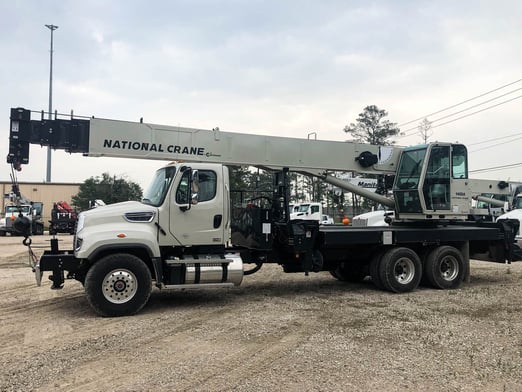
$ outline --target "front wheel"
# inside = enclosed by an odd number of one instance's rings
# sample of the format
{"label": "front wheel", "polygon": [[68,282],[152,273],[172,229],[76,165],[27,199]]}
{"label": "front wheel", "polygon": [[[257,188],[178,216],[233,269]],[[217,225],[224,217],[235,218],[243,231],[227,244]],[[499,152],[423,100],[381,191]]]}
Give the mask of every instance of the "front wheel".
{"label": "front wheel", "polygon": [[106,256],[95,263],[88,271],[85,278],[85,289],[88,302],[96,312],[102,316],[109,317],[125,316],[134,314],[141,310],[148,300],[152,289],[152,280],[150,271],[146,264],[139,258],[133,255],[120,253]]}

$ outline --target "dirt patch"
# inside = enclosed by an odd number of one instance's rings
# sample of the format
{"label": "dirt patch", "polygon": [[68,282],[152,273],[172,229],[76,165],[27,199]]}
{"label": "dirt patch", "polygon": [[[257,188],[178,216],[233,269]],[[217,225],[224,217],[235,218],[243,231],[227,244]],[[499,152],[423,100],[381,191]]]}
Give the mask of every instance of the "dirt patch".
{"label": "dirt patch", "polygon": [[[194,391],[360,391],[375,390],[398,391],[409,390],[444,391],[520,391],[522,382],[522,264],[507,265],[472,262],[471,282],[457,290],[443,291],[421,288],[411,293],[397,295],[376,290],[370,282],[347,284],[337,281],[328,274],[285,274],[275,265],[264,266],[257,274],[245,277],[242,287],[229,289],[153,292],[148,305],[136,316],[120,318],[97,317],[86,302],[80,282],[66,281],[63,291],[50,291],[50,282],[45,279],[42,286],[37,288],[22,244],[4,243],[0,237],[0,339],[0,390],[127,391],[153,390]],[[62,237],[61,247],[69,247],[73,237]]]}

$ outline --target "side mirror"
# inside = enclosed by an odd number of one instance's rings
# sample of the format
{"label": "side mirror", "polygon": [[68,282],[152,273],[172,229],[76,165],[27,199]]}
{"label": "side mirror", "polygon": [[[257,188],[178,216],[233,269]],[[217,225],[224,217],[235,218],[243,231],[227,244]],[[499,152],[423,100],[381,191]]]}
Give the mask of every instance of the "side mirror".
{"label": "side mirror", "polygon": [[[180,197],[186,204],[181,205],[179,207],[182,211],[186,211],[190,210],[192,205],[196,205],[198,203],[199,181],[198,170],[192,170],[192,168],[188,166],[183,166],[180,170],[183,174],[184,177],[186,172],[187,173],[185,186]],[[186,179],[182,179],[183,183]],[[178,190],[179,193],[179,187]]]}
{"label": "side mirror", "polygon": [[196,205],[198,203],[199,199],[199,179],[198,170],[196,169],[192,170],[191,181],[191,203],[192,205]]}

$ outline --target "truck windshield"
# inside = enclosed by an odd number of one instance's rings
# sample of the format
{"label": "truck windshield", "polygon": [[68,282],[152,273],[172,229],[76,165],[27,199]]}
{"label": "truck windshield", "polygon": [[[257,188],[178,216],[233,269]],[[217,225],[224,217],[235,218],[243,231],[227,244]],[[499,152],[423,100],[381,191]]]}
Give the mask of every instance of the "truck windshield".
{"label": "truck windshield", "polygon": [[298,207],[297,212],[307,212],[309,207],[309,204],[303,204]]}
{"label": "truck windshield", "polygon": [[163,202],[173,179],[176,171],[176,166],[168,166],[158,170],[155,174],[149,186],[145,192],[143,197],[142,202],[153,206],[160,206]]}
{"label": "truck windshield", "polygon": [[6,213],[22,212],[24,214],[29,214],[30,210],[30,206],[17,206],[19,207],[12,205],[14,206],[7,206],[5,207]]}

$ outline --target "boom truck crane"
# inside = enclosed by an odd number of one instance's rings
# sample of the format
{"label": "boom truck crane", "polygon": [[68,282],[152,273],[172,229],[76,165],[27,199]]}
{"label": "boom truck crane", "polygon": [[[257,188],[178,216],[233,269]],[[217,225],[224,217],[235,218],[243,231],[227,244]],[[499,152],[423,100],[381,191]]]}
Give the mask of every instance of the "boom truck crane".
{"label": "boom truck crane", "polygon": [[11,169],[11,178],[12,188],[10,193],[4,195],[4,198],[9,199],[9,204],[5,205],[4,210],[4,216],[0,221],[0,236],[4,236],[8,233],[13,236],[18,235],[28,236],[29,235],[43,235],[44,231],[44,225],[42,220],[43,210],[43,203],[31,201],[22,194],[17,180],[15,170]]}
{"label": "boom truck crane", "polygon": [[[173,161],[156,172],[141,202],[130,201],[97,208],[79,213],[73,249],[60,250],[56,239],[51,240],[51,247],[32,265],[39,285],[44,271],[49,271],[53,289],[63,288],[65,277],[76,279],[84,285],[87,299],[94,310],[102,316],[122,316],[136,313],[147,303],[153,284],[161,289],[183,289],[209,287],[228,287],[240,284],[244,276],[256,272],[265,263],[278,263],[285,272],[311,272],[328,271],[341,281],[357,281],[369,276],[377,287],[394,292],[406,292],[415,289],[423,277],[434,287],[441,289],[456,288],[469,276],[469,257],[504,263],[522,259],[520,250],[513,241],[519,221],[479,222],[471,220],[471,197],[487,191],[501,193],[506,191],[504,181],[474,180],[468,178],[466,147],[462,144],[436,143],[404,148],[351,143],[276,137],[169,126],[93,118],[62,118],[55,113],[54,119],[31,119],[31,111],[21,108],[12,108],[10,120],[10,147],[7,162],[17,169],[29,162],[29,143],[96,157],[100,156],[168,160]],[[321,225],[316,221],[289,219],[289,170],[305,173],[394,208],[396,217],[387,227],[354,227],[339,225]],[[254,198],[232,214],[230,186],[227,165],[247,165],[275,170],[273,196]],[[337,179],[330,175],[330,171],[352,171],[363,173],[395,174],[392,200]]]}

